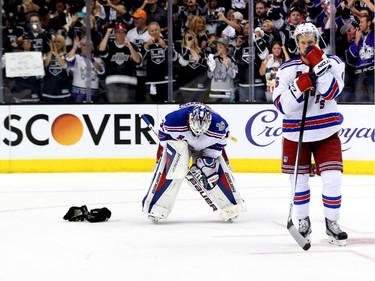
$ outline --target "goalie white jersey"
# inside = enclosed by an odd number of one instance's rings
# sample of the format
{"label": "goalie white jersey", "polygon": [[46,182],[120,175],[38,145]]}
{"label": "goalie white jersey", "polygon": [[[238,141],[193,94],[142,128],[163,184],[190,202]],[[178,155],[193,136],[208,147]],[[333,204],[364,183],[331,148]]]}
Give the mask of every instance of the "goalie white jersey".
{"label": "goalie white jersey", "polygon": [[212,111],[211,110],[212,117],[212,121],[206,133],[197,136],[193,134],[188,125],[188,116],[195,104],[181,108],[168,114],[162,124],[161,124],[158,137],[162,146],[165,147],[167,141],[172,139],[175,140],[183,140],[187,142],[191,151],[200,151],[202,156],[216,158],[220,156],[223,148],[227,145],[227,139],[229,131],[227,122],[218,114]]}
{"label": "goalie white jersey", "polygon": [[[158,153],[158,159],[150,187],[142,203],[143,212],[154,222],[167,219],[172,209],[178,193],[184,179],[198,192],[213,211],[219,210],[219,215],[222,220],[230,222],[237,218],[239,214],[245,211],[240,194],[237,192],[228,159],[224,159],[225,152],[224,148],[229,134],[227,122],[219,115],[206,105],[199,103],[190,103],[180,106],[180,108],[168,114],[160,127],[159,134],[160,145]],[[188,168],[191,157],[192,165]]]}
{"label": "goalie white jersey", "polygon": [[[326,55],[330,60],[330,69],[324,74],[317,78],[315,90],[309,97],[303,142],[307,142],[318,141],[327,138],[340,130],[343,117],[338,111],[335,99],[341,92],[344,86],[344,74],[345,64],[338,56]],[[290,91],[290,86],[294,80],[303,73],[309,72],[309,66],[303,63],[300,57],[284,62],[277,72],[276,79],[275,89],[273,93],[273,102],[277,109],[284,115],[283,124],[283,136],[292,141],[298,141],[301,122],[301,103],[303,103],[303,94],[297,101]]]}

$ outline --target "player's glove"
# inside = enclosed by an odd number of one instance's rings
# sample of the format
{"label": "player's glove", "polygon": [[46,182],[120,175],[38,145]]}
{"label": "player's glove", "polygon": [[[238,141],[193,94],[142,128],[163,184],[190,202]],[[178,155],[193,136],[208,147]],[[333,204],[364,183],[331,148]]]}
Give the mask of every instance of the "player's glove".
{"label": "player's glove", "polygon": [[211,72],[214,71],[215,67],[216,67],[216,63],[214,57],[214,55],[213,54],[209,54],[207,60],[207,64],[209,68],[209,69]]}
{"label": "player's glove", "polygon": [[206,189],[209,190],[213,189],[217,184],[219,179],[218,170],[218,164],[216,160],[216,159],[208,157],[201,157],[203,158],[198,158],[196,159],[196,163],[197,167],[201,170],[206,179],[207,184],[206,185]]}
{"label": "player's glove", "polygon": [[316,86],[316,77],[314,73],[312,72],[307,72],[309,73],[304,73],[302,74],[291,83],[290,90],[291,92],[298,102],[302,102],[304,100],[300,98],[304,92],[309,89],[314,89]]}
{"label": "player's glove", "polygon": [[204,187],[205,189],[207,186],[207,181],[206,177],[203,173],[202,170],[195,165],[193,165],[190,167],[190,171],[192,175],[193,175],[195,179],[199,181],[200,185]]}
{"label": "player's glove", "polygon": [[323,51],[316,46],[315,45],[313,46],[309,45],[306,50],[305,57],[310,63],[313,68],[314,73],[318,76],[322,75],[331,67],[330,62],[330,61],[326,56]]}
{"label": "player's glove", "polygon": [[88,210],[86,206],[84,204],[83,206],[79,207],[74,206],[69,208],[68,212],[64,215],[63,219],[66,220],[73,222],[82,221],[85,219],[88,213]]}
{"label": "player's glove", "polygon": [[103,222],[108,220],[111,216],[111,212],[108,208],[104,207],[102,208],[92,209],[87,215],[86,219],[90,222]]}

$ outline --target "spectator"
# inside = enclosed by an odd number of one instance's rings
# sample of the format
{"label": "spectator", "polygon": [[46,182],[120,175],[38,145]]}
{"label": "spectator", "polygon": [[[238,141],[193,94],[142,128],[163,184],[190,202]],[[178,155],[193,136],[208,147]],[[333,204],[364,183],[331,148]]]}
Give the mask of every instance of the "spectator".
{"label": "spectator", "polygon": [[76,37],[82,38],[83,37],[82,34],[83,28],[85,24],[85,13],[80,12],[76,12],[72,14],[69,27],[68,36],[72,42],[73,42]]}
{"label": "spectator", "polygon": [[272,102],[272,97],[273,91],[275,87],[275,82],[276,74],[279,68],[283,62],[290,59],[289,55],[282,43],[278,41],[274,41],[271,45],[271,54],[266,57],[263,61],[260,67],[259,72],[261,76],[265,76],[267,88],[266,92],[266,96],[267,102]]}
{"label": "spectator", "polygon": [[201,15],[196,15],[198,16],[194,16],[192,20],[190,22],[189,30],[193,32],[194,32],[198,42],[198,47],[202,49],[206,47],[207,43],[208,36],[207,31],[206,21],[205,17]]}
{"label": "spectator", "polygon": [[286,22],[280,30],[280,37],[281,35],[283,45],[286,47],[291,58],[298,57],[299,53],[297,46],[294,39],[294,35],[293,35],[296,28],[303,20],[302,14],[302,10],[297,6],[294,6],[290,9],[288,21]]}
{"label": "spectator", "polygon": [[218,13],[220,12],[224,14],[225,14],[225,8],[221,6],[219,6],[219,1],[217,0],[208,0],[207,3],[207,11],[205,15],[206,19],[207,27],[207,33],[210,34],[217,34],[218,36],[218,25],[222,24],[222,22],[218,21]]}
{"label": "spectator", "polygon": [[102,30],[98,30],[97,22],[95,16],[91,14],[91,15],[86,14],[86,12],[75,12],[77,13],[73,13],[71,23],[69,28],[68,37],[72,40],[74,40],[77,36],[80,38],[87,37],[86,35],[88,30],[87,29],[87,17],[90,17],[90,27],[91,39],[95,50],[101,41],[103,37]]}
{"label": "spectator", "polygon": [[121,24],[117,24],[114,29],[115,37],[115,41],[108,42],[108,38],[112,32],[112,28],[108,28],[106,33],[103,39],[99,45],[99,50],[100,56],[104,59],[106,67],[106,75],[107,99],[110,103],[121,102],[135,102],[135,87],[137,83],[137,79],[135,76],[135,66],[141,62],[141,55],[138,48],[128,40],[126,40],[126,36],[127,30],[125,25]]}
{"label": "spectator", "polygon": [[206,60],[201,50],[198,45],[198,41],[195,33],[191,31],[187,31],[184,35],[182,43],[182,49],[181,54],[179,58],[179,62],[181,66],[181,74],[178,79],[179,85],[181,85],[179,89],[180,89],[181,98],[176,100],[179,102],[201,101],[202,97],[202,94],[208,91],[207,81],[208,82],[206,74],[207,69]]}
{"label": "spectator", "polygon": [[63,0],[57,0],[55,3],[55,9],[54,13],[50,15],[50,23],[51,29],[56,30],[54,31],[59,32],[63,31],[64,33],[68,31],[64,27],[67,23],[65,9],[66,8],[65,3]]}
{"label": "spectator", "polygon": [[255,3],[255,12],[254,23],[254,27],[261,27],[263,22],[268,19],[267,15],[268,9],[266,1],[260,0]]}
{"label": "spectator", "polygon": [[[41,77],[37,76],[28,76],[26,77],[15,77],[10,84],[11,92],[13,96],[16,103],[29,102],[37,102],[41,100]],[[21,52],[29,52],[34,51],[32,43],[30,39],[25,36],[21,47]]]}
{"label": "spectator", "polygon": [[5,26],[2,33],[3,39],[3,51],[6,52],[11,52],[18,51],[20,47],[19,45],[22,44],[23,38],[24,30],[21,26],[17,26],[16,23],[16,16],[13,14],[5,16]]}
{"label": "spectator", "polygon": [[224,37],[228,39],[230,45],[235,46],[236,44],[236,37],[243,34],[243,28],[241,25],[241,23],[243,19],[243,15],[239,12],[234,12],[232,15],[231,19],[225,17],[223,13],[218,13],[219,20],[226,23],[227,25],[221,34],[221,37]]}
{"label": "spectator", "polygon": [[[40,7],[34,3],[33,2],[32,0],[22,0],[21,5],[18,5],[17,8],[18,25],[19,25],[26,30],[30,29],[28,27],[30,14],[38,14]],[[40,17],[39,20],[40,22]]]}
{"label": "spectator", "polygon": [[[151,37],[148,31],[146,23],[147,19],[147,15],[144,10],[138,10],[131,16],[135,19],[134,20],[135,27],[128,31],[128,32],[125,38],[131,42],[142,52],[143,46]],[[146,66],[146,61],[142,61],[144,62],[136,65],[136,72],[137,82],[135,100],[137,102],[144,102],[146,99],[146,91],[147,93],[145,82],[146,84],[146,73],[147,75]]]}
{"label": "spectator", "polygon": [[[168,47],[173,48],[173,46],[168,46],[165,40],[161,36],[161,32],[160,25],[156,22],[151,22],[148,26],[148,30],[150,34],[151,38],[144,44],[143,53],[143,58],[147,65],[147,80],[146,85],[149,85],[149,93],[150,97],[153,102],[161,102],[163,103],[168,101]],[[177,60],[178,56],[176,52],[173,49],[173,61]]]}
{"label": "spectator", "polygon": [[369,16],[361,16],[359,23],[359,28],[356,32],[356,37],[350,46],[348,53],[349,57],[356,59],[355,72],[354,78],[355,88],[355,102],[374,102],[374,32],[371,28],[372,22],[372,18]]}
{"label": "spectator", "polygon": [[42,96],[43,101],[50,103],[66,103],[70,101],[71,93],[71,81],[68,76],[67,69],[67,64],[65,59],[66,53],[66,46],[64,37],[60,35],[56,35],[54,39],[50,43],[50,50],[44,58],[44,65],[46,74],[44,78],[44,84]]}
{"label": "spectator", "polygon": [[266,100],[265,93],[266,89],[264,76],[260,75],[259,71],[262,61],[266,58],[269,53],[267,48],[266,41],[262,37],[262,30],[258,27],[256,28],[254,44],[255,51],[254,66],[254,92],[250,93],[249,89],[250,85],[249,76],[249,72],[250,52],[248,36],[249,36],[249,23],[244,24],[244,36],[237,39],[236,47],[234,52],[234,56],[238,65],[239,71],[239,102],[265,102]]}
{"label": "spectator", "polygon": [[345,73],[344,88],[338,99],[339,102],[354,102],[354,77],[356,60],[348,55],[348,50],[350,46],[356,37],[356,27],[358,27],[358,23],[354,21],[352,23],[343,25],[340,29],[340,33],[336,41],[336,46],[339,46],[336,49],[336,55],[346,61]]}
{"label": "spectator", "polygon": [[127,12],[126,7],[119,1],[121,0],[107,0],[102,2],[102,6],[104,7],[105,14],[106,16],[104,21],[108,22],[110,27],[114,26],[116,22],[117,23],[122,22],[122,18],[123,19],[125,24],[127,20],[130,20],[130,16],[129,14],[126,18]]}
{"label": "spectator", "polygon": [[49,45],[48,45],[51,39],[51,36],[42,29],[41,24],[40,18],[39,14],[35,13],[31,13],[29,19],[29,32],[27,33],[27,37],[31,40],[34,52],[35,51],[39,51],[45,54],[50,51],[49,50]]}
{"label": "spectator", "polygon": [[[89,101],[98,102],[100,97],[99,92],[99,75],[103,75],[105,71],[104,64],[100,57],[93,57],[93,46],[92,42],[89,42],[89,46],[87,46],[86,37],[82,38],[82,40],[78,37],[76,37],[72,48],[68,54],[67,57],[68,68],[73,74],[72,90],[71,92],[73,101],[76,103],[81,103]],[[86,48],[91,48],[91,61],[88,65],[86,56],[87,50]],[[80,49],[80,53],[76,54],[79,47]]]}
{"label": "spectator", "polygon": [[209,34],[208,36],[206,48],[202,49],[203,54],[204,52],[204,57],[206,57],[207,58],[209,54],[216,54],[217,50],[216,49],[216,44],[214,42],[220,37],[216,35],[218,34]]}
{"label": "spectator", "polygon": [[261,25],[261,29],[262,29],[264,33],[263,38],[267,43],[268,48],[270,46],[271,46],[274,41],[281,41],[281,37],[278,31],[275,27],[273,22],[271,20],[267,19],[263,21],[263,22]]}
{"label": "spectator", "polygon": [[167,19],[167,14],[165,10],[158,5],[158,0],[144,0],[143,4],[142,5],[139,9],[145,10],[145,11],[147,15],[147,25],[152,22],[156,22],[159,24],[160,28],[160,33],[164,35],[167,33],[168,26]]}
{"label": "spectator", "polygon": [[193,20],[194,16],[200,15],[204,15],[205,11],[205,9],[202,10],[202,8],[198,6],[198,4],[196,0],[187,0],[185,5],[180,8],[178,13],[178,17],[181,22],[183,30],[181,31],[183,32],[189,29],[191,25],[191,21]]}
{"label": "spectator", "polygon": [[215,42],[217,45],[217,55],[209,55],[207,65],[208,63],[208,76],[211,80],[210,90],[214,93],[210,93],[210,98],[217,99],[229,99],[230,102],[234,102],[235,98],[235,89],[234,80],[238,72],[238,68],[234,59],[228,55],[229,43],[228,38],[220,38]]}
{"label": "spectator", "polygon": [[283,11],[282,7],[285,1],[281,0],[274,0],[271,4],[268,0],[269,8],[267,9],[267,13],[266,17],[263,17],[263,21],[262,23],[266,20],[271,20],[276,30],[278,30],[282,27],[285,22],[283,14],[284,14]]}

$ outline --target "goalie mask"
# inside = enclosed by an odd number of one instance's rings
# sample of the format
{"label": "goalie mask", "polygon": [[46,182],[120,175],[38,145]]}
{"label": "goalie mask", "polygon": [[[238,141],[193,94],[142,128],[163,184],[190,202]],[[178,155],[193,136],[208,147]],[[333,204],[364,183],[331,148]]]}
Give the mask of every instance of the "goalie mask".
{"label": "goalie mask", "polygon": [[202,106],[197,106],[193,108],[193,110],[189,115],[189,125],[191,130],[194,134],[199,136],[200,135],[206,133],[209,128],[212,120],[212,116],[210,112],[211,111],[208,111],[206,107]]}
{"label": "goalie mask", "polygon": [[319,36],[319,32],[317,28],[314,24],[307,22],[309,23],[302,23],[297,26],[295,30],[294,35],[295,42],[298,48],[298,38],[300,35],[306,37],[304,36],[314,35],[314,36],[316,40],[316,44],[318,45],[320,34]]}

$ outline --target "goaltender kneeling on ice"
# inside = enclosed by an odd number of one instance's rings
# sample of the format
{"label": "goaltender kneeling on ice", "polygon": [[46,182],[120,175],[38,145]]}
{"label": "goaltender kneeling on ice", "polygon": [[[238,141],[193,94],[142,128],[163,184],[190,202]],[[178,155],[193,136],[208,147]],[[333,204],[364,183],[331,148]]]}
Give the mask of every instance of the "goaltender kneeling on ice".
{"label": "goaltender kneeling on ice", "polygon": [[[198,192],[213,211],[217,211],[221,219],[227,222],[232,222],[241,213],[246,211],[241,197],[235,186],[234,180],[224,148],[229,137],[229,129],[226,120],[206,105],[201,103],[188,103],[182,105],[176,110],[166,115],[159,129],[158,136],[160,141],[157,156],[157,160],[152,181],[148,191],[142,202],[143,212],[154,222],[167,219],[171,212],[180,188],[184,180]],[[192,164],[189,168],[190,158],[192,158]]]}

